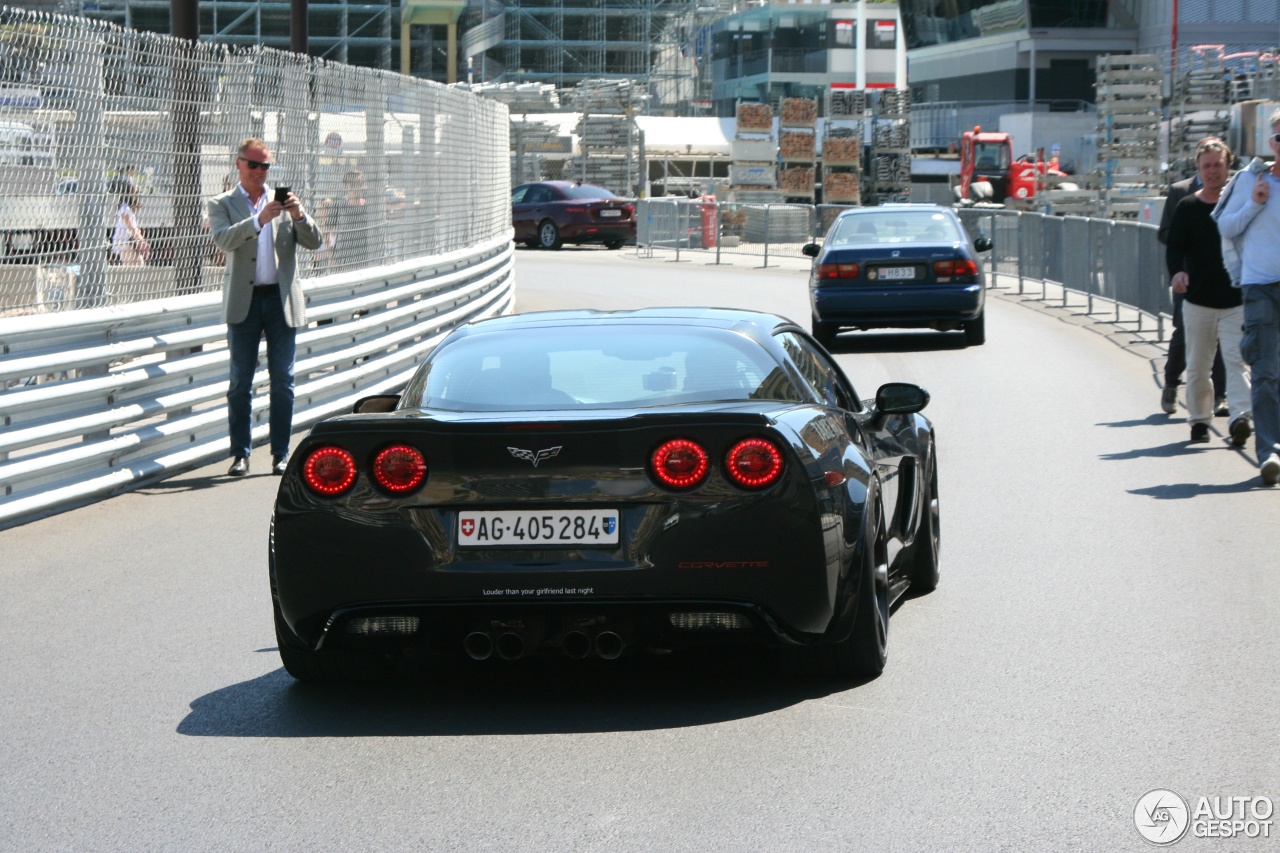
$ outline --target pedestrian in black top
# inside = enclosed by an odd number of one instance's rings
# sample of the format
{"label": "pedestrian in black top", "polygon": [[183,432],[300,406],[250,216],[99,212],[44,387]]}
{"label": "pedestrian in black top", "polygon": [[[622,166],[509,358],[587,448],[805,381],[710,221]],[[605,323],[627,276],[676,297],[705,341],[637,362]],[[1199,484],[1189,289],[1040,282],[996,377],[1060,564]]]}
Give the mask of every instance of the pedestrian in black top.
{"label": "pedestrian in black top", "polygon": [[1187,352],[1187,404],[1191,443],[1208,442],[1214,399],[1210,373],[1215,351],[1220,347],[1226,372],[1228,402],[1233,418],[1228,429],[1233,445],[1242,447],[1252,433],[1249,369],[1240,353],[1243,318],[1241,290],[1233,287],[1223,261],[1221,238],[1212,213],[1229,175],[1230,151],[1221,141],[1201,145],[1195,157],[1202,188],[1177,203],[1166,243],[1166,259],[1173,292],[1183,294],[1183,321]]}
{"label": "pedestrian in black top", "polygon": [[[1186,352],[1182,313],[1183,295],[1175,291],[1172,295],[1173,300],[1172,319],[1173,331],[1169,339],[1164,372],[1164,384],[1161,397],[1161,408],[1167,414],[1174,414],[1177,409],[1177,386],[1181,383],[1186,367]],[[1166,245],[1174,211],[1181,200],[1199,190],[1202,185],[1198,174],[1190,178],[1173,183],[1168,188],[1157,235],[1160,242]],[[1215,353],[1212,374],[1216,415],[1227,416],[1230,410],[1227,405],[1225,372],[1220,352]],[[1210,136],[1198,143],[1197,150],[1209,143],[1222,143],[1221,139]]]}

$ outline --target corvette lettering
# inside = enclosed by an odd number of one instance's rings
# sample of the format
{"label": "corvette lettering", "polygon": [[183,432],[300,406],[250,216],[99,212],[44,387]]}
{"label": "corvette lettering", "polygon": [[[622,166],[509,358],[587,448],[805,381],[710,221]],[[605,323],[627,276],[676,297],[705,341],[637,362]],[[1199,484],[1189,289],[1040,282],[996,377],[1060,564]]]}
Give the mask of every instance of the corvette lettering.
{"label": "corvette lettering", "polygon": [[678,568],[698,569],[713,568],[717,569],[726,568],[730,569],[743,568],[765,568],[769,565],[768,561],[684,561],[677,564]]}

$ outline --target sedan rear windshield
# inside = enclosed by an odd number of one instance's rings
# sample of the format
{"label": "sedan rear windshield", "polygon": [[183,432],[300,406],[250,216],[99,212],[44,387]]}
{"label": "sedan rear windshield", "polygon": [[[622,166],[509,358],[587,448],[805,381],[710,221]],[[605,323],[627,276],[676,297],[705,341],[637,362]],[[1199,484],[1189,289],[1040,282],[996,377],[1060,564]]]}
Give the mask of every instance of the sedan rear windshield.
{"label": "sedan rear windshield", "polygon": [[598,186],[590,185],[574,185],[561,188],[566,197],[574,199],[613,198],[618,198],[615,194],[608,190]]}
{"label": "sedan rear windshield", "polygon": [[403,405],[454,411],[500,411],[575,408],[601,409],[651,407],[684,403],[761,400],[800,402],[803,398],[784,369],[758,343],[730,331],[634,325],[591,325],[502,331],[463,337],[434,352],[429,363],[406,390]]}
{"label": "sedan rear windshield", "polygon": [[952,217],[948,214],[940,211],[918,210],[884,210],[871,213],[860,213],[839,218],[829,242],[835,246],[850,246],[916,242],[949,244],[965,240]]}

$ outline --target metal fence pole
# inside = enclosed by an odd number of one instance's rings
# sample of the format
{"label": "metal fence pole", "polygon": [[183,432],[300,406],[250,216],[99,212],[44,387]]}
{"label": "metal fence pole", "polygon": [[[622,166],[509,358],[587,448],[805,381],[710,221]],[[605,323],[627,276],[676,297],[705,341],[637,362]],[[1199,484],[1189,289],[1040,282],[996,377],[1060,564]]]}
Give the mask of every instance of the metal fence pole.
{"label": "metal fence pole", "polygon": [[768,268],[769,243],[770,231],[770,209],[772,205],[766,203],[764,214],[764,256],[762,268]]}

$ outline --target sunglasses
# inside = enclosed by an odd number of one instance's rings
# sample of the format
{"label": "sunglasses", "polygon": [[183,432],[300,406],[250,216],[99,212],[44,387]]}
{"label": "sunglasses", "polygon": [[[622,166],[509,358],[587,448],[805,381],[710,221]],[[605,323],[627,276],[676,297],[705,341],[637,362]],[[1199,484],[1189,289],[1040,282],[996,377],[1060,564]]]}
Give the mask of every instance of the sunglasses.
{"label": "sunglasses", "polygon": [[238,157],[239,160],[243,161],[250,170],[256,170],[260,169],[264,171],[268,170],[273,165],[269,162],[262,162],[248,159],[243,157]]}

